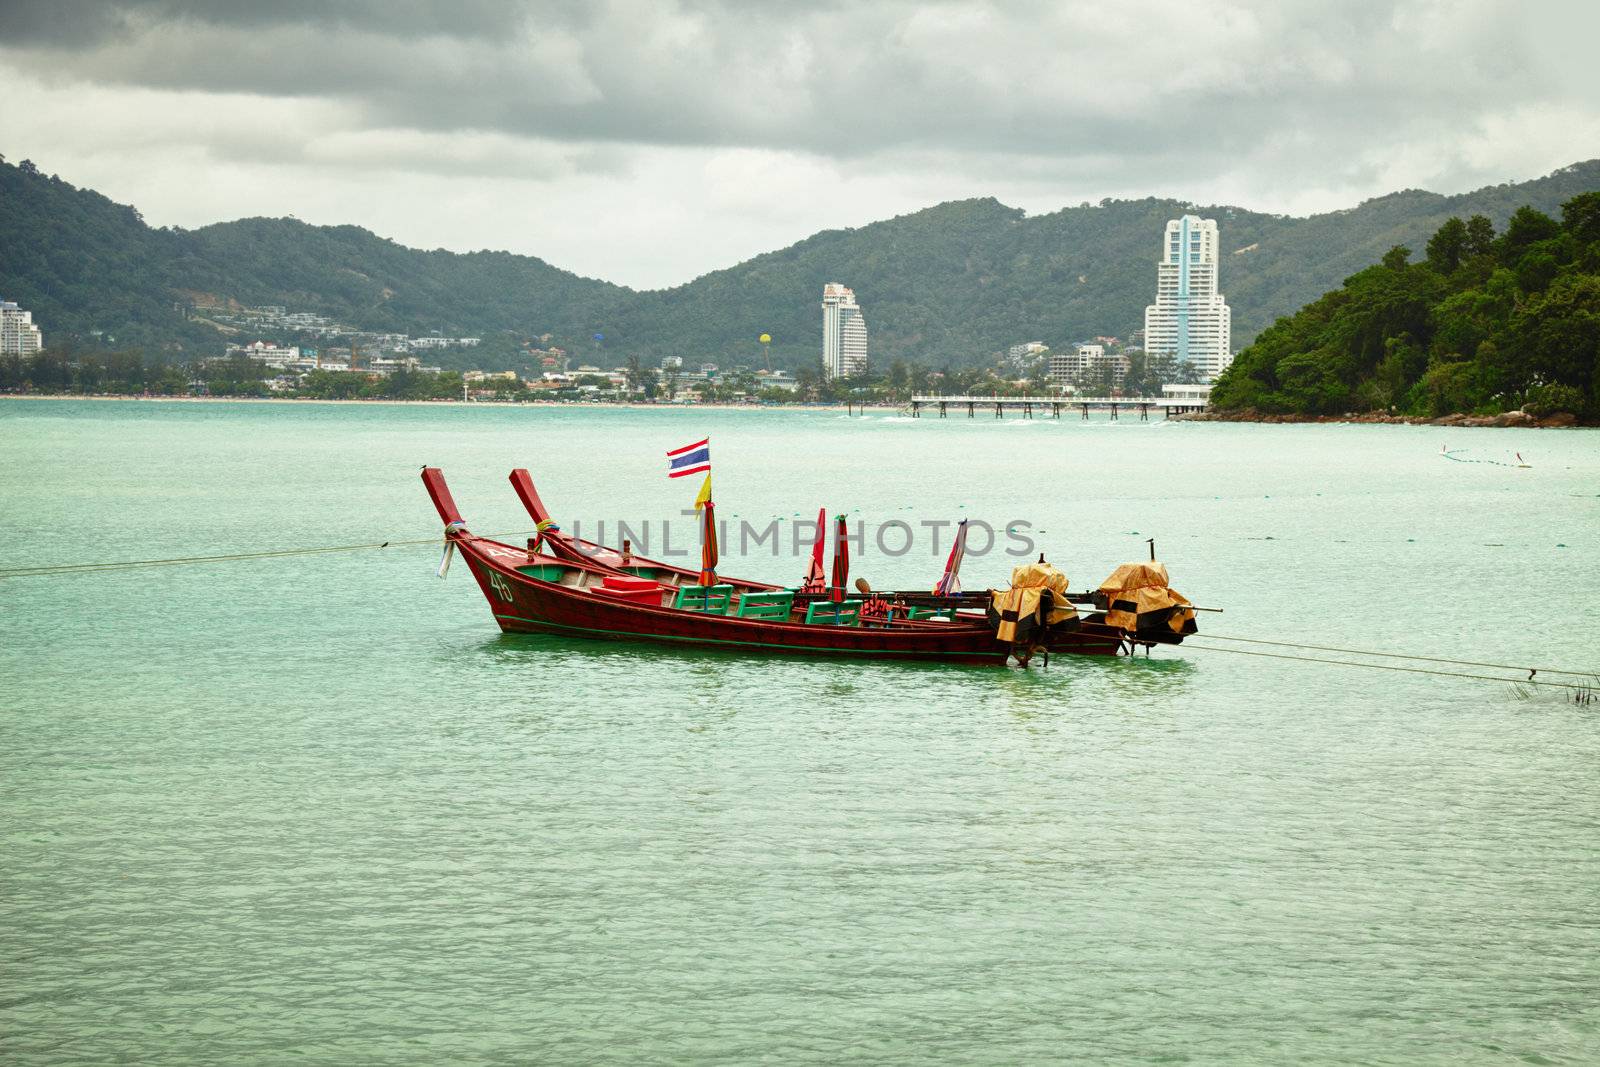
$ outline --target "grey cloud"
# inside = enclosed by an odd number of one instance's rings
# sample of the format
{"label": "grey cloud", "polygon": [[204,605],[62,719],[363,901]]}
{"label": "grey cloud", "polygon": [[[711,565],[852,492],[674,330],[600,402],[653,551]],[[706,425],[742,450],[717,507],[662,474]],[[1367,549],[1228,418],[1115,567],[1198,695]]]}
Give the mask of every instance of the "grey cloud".
{"label": "grey cloud", "polygon": [[[781,225],[791,235],[953,196],[1012,194],[1032,206],[1144,193],[1235,198],[1263,208],[1386,191],[1399,181],[1461,189],[1600,154],[1600,77],[1588,54],[1600,7],[1362,0],[1037,2],[721,3],[695,1],[504,3],[487,0],[287,0],[131,0],[116,4],[6,0],[0,19],[0,75],[61,112],[54,142],[102,152],[129,140],[239,170],[279,166],[305,182],[282,195],[362,198],[375,182],[483,181],[486,189],[519,179],[595,212],[631,198],[640,208],[616,229],[629,234],[659,217],[681,217],[678,248],[705,248],[705,232],[743,211],[752,235]],[[76,134],[71,100],[108,102],[106,120]],[[872,206],[827,199],[842,188],[870,190]]]}
{"label": "grey cloud", "polygon": [[[284,25],[308,25],[327,30],[356,29],[407,37],[429,34],[491,39],[515,30],[527,15],[515,5],[489,0],[342,0],[271,0],[123,0],[113,3],[90,0],[9,0],[4,13],[7,44],[51,48],[95,46],[142,29],[180,30],[190,26],[229,27],[249,32]],[[570,20],[582,12],[580,3],[548,4],[546,15]]]}
{"label": "grey cloud", "polygon": [[1210,164],[1259,144],[1270,130],[1318,129],[1331,146],[1378,132],[1393,136],[1539,95],[1543,87],[1528,48],[1526,17],[1511,9],[1408,3],[1197,5],[1136,1],[1119,5],[888,3],[835,9],[775,4],[540,4],[522,7],[496,3],[222,3],[147,0],[117,5],[74,5],[79,46],[65,51],[59,5],[24,4],[20,33],[2,54],[41,77],[201,91],[328,97],[357,106],[367,124],[428,130],[478,129],[536,138],[635,145],[746,146],[807,151],[844,160],[909,149],[1058,155],[1121,153],[1132,160],[1162,160],[1176,142]]}

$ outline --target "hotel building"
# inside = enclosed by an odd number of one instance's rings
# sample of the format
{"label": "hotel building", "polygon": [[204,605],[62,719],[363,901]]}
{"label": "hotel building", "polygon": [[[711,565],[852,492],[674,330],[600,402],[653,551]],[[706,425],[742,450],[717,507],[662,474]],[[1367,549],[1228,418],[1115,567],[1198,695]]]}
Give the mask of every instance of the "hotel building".
{"label": "hotel building", "polygon": [[0,355],[30,355],[42,350],[42,332],[32,321],[32,313],[22,309],[13,301],[0,301]]}
{"label": "hotel building", "polygon": [[1125,356],[1105,353],[1103,344],[1086,343],[1078,345],[1074,350],[1050,354],[1048,366],[1048,380],[1053,386],[1060,388],[1079,385],[1093,378],[1098,378],[1109,368],[1111,385],[1119,390],[1124,383],[1129,367],[1129,361]]}
{"label": "hotel building", "polygon": [[1150,356],[1168,356],[1193,365],[1201,379],[1211,381],[1231,363],[1231,312],[1218,288],[1219,242],[1217,222],[1187,215],[1166,224],[1158,270],[1158,289],[1156,303],[1145,308],[1144,346]]}
{"label": "hotel building", "polygon": [[298,346],[280,346],[274,343],[258,341],[249,344],[226,347],[226,358],[248,358],[258,361],[271,368],[278,369],[287,369],[302,360],[302,354]]}
{"label": "hotel building", "polygon": [[828,283],[823,288],[823,358],[826,375],[830,378],[848,377],[862,374],[867,368],[867,330],[863,315],[852,290],[838,283]]}

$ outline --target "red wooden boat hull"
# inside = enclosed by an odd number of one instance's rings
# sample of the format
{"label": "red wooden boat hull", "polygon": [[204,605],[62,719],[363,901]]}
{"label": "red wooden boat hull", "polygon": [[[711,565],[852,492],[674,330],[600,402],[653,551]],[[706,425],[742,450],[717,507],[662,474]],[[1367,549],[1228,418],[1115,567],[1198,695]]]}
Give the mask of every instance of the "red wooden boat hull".
{"label": "red wooden boat hull", "polygon": [[[460,527],[461,518],[439,471],[429,467],[422,477],[447,528],[446,537],[463,556],[504,633],[540,633],[605,640],[642,641],[682,647],[799,656],[849,657],[983,665],[1004,665],[1013,649],[995,639],[990,621],[977,613],[961,613],[953,621],[897,621],[891,626],[838,626],[717,615],[631,602],[582,587],[545,580],[523,571],[553,566],[598,577],[619,572],[620,555],[609,548],[597,559],[591,546],[558,536],[545,539],[550,551],[538,553],[473,535]],[[1136,644],[1120,631],[1089,619],[1076,630],[1051,632],[1046,646],[1052,652],[1094,655],[1130,654]],[[523,471],[511,480],[536,519],[548,516]],[[694,573],[652,560],[634,559],[632,563],[679,575],[692,584]],[[755,591],[775,588],[761,583],[729,581],[738,589]]]}
{"label": "red wooden boat hull", "polygon": [[[543,633],[605,640],[644,641],[689,647],[772,654],[870,658],[992,665],[1005,664],[1011,648],[996,641],[987,621],[977,617],[949,622],[902,624],[889,628],[847,627],[757,620],[704,614],[614,600],[594,592],[528,578],[516,568],[529,562],[525,550],[469,536],[456,540],[501,629],[509,633]],[[1113,656],[1128,649],[1118,632],[1085,624],[1085,628],[1052,637],[1050,651]],[[538,556],[534,562],[557,562],[553,557]]]}

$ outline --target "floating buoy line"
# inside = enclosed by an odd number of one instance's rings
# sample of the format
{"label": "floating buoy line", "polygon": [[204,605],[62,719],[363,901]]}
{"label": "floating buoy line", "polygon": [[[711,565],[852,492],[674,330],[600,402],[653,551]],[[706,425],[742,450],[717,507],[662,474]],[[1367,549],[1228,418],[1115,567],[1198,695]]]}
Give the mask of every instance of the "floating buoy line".
{"label": "floating buoy line", "polygon": [[1441,456],[1454,462],[1493,465],[1523,469],[1531,469],[1531,465],[1522,458],[1519,452],[1509,453],[1515,457],[1516,463],[1501,460],[1480,458],[1467,458],[1464,454],[1472,450],[1464,449],[1450,450],[1441,445]]}
{"label": "floating buoy line", "polygon": [[[1511,684],[1517,687],[1537,686],[1571,691],[1578,703],[1600,702],[1600,669],[1574,670],[1469,660],[1217,634],[1201,632],[1185,639],[1185,647],[1206,651],[1310,663]],[[144,568],[267,559],[440,544],[440,537],[209,555],[75,564],[46,564],[37,566],[0,568],[0,579],[95,573]],[[1521,672],[1528,672],[1525,678],[1490,675],[1392,663],[1374,663],[1296,654],[1305,652],[1328,652],[1375,659]],[[1283,652],[1236,648],[1210,642],[1259,645],[1291,650]],[[1539,678],[1541,674],[1586,680],[1571,682]],[[488,535],[494,539],[525,536],[529,530],[515,533]]]}

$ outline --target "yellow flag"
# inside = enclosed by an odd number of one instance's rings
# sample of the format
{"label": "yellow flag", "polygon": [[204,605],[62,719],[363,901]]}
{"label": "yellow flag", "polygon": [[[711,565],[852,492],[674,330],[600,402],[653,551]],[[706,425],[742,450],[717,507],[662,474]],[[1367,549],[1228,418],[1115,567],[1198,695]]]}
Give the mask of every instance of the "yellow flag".
{"label": "yellow flag", "polygon": [[694,506],[697,510],[712,500],[712,483],[711,474],[708,472],[696,498]]}

